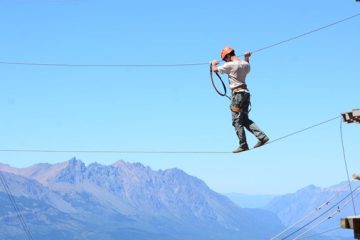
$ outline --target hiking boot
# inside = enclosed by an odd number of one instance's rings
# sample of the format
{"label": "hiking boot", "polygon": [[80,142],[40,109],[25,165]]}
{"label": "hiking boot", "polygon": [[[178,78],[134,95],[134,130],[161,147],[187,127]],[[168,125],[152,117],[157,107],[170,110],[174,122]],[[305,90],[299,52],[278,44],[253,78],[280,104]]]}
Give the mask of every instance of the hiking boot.
{"label": "hiking boot", "polygon": [[248,146],[242,146],[244,147],[239,147],[233,150],[232,153],[238,153],[249,150]]}
{"label": "hiking boot", "polygon": [[259,147],[265,144],[269,141],[269,138],[268,137],[264,137],[264,138],[258,141],[254,147],[255,148]]}

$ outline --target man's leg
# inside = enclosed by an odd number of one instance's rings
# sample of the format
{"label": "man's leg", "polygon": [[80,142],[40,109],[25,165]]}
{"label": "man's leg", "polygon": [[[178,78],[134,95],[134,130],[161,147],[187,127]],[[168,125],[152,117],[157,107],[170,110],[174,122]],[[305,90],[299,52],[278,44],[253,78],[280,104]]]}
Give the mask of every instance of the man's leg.
{"label": "man's leg", "polygon": [[[268,143],[269,139],[263,131],[250,119],[249,118],[248,113],[247,115],[245,119],[244,117],[244,123],[243,123],[247,130],[251,132],[254,136],[255,135],[258,140],[257,144],[253,147],[255,148],[264,145],[267,141]],[[243,108],[248,112],[248,110],[250,103],[250,93],[245,93],[247,94],[245,99],[247,100],[243,103],[244,107]]]}
{"label": "man's leg", "polygon": [[232,101],[231,105],[232,113],[232,124],[234,127],[239,140],[239,147],[234,150],[233,149],[233,153],[236,153],[248,150],[249,149],[247,144],[245,131],[244,126],[244,121],[246,121],[247,120],[243,117],[247,117],[242,111],[241,107],[243,100],[243,94],[241,93],[236,93],[236,94],[232,96]]}
{"label": "man's leg", "polygon": [[239,113],[232,112],[232,124],[234,127],[239,140],[239,147],[244,149],[248,149],[248,148],[245,131],[244,128],[244,121],[246,121],[247,116],[243,113],[239,112]]}
{"label": "man's leg", "polygon": [[262,140],[266,138],[267,138],[266,134],[250,119],[249,118],[245,125],[246,129],[252,133],[254,135],[255,135],[258,140]]}

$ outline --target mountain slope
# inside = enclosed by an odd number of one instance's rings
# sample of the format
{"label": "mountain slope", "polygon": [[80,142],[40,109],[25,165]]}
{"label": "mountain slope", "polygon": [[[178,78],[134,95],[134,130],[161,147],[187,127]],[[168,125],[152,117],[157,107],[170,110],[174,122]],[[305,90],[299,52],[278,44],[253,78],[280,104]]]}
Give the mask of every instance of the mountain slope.
{"label": "mountain slope", "polygon": [[[316,219],[313,223],[308,225],[307,228],[317,225],[317,226],[314,230],[317,232],[325,232],[330,229],[337,229],[336,231],[332,231],[322,236],[330,236],[335,238],[333,239],[347,239],[352,238],[352,231],[348,230],[340,230],[340,218],[354,215],[352,204],[351,197],[346,197],[350,193],[348,183],[343,183],[326,188],[322,188],[311,185],[297,191],[297,192],[274,198],[265,208],[270,211],[276,213],[284,225],[290,226],[304,219],[300,224],[296,225],[295,229],[299,228],[311,222]],[[355,201],[355,206],[360,206],[360,199],[357,198],[359,190],[354,193]],[[353,183],[353,190],[357,188],[360,185],[357,183]],[[320,222],[324,222],[321,225]]]}
{"label": "mountain slope", "polygon": [[[118,239],[121,235],[121,239],[186,239],[267,239],[282,228],[280,222],[275,215],[267,211],[261,210],[242,209],[237,206],[226,197],[215,192],[208,188],[204,182],[178,169],[173,169],[154,171],[138,163],[132,164],[119,161],[109,167],[95,163],[86,166],[80,160],[72,159],[66,162],[52,165],[48,164],[39,164],[26,168],[18,169],[0,164],[0,170],[7,172],[6,177],[14,190],[13,194],[23,207],[26,218],[35,234],[40,238],[45,221],[35,222],[34,212],[38,212],[51,226],[48,231],[56,231],[60,229],[66,235],[67,239]],[[2,232],[9,232],[14,226],[4,221]],[[5,211],[12,213],[7,206],[7,210],[2,209],[1,222],[7,217]],[[1,204],[5,208],[6,198],[1,198]],[[36,190],[29,191],[29,185],[36,186]],[[21,235],[20,228],[16,234]],[[48,210],[43,209],[44,206],[48,206]],[[54,216],[59,216],[59,222]]]}

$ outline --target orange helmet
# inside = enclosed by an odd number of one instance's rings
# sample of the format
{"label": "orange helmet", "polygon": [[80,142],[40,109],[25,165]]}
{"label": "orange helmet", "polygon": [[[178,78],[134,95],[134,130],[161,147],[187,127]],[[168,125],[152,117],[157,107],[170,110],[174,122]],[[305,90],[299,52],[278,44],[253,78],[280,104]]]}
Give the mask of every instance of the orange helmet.
{"label": "orange helmet", "polygon": [[223,48],[221,52],[221,58],[223,61],[226,56],[227,55],[235,51],[234,50],[234,49],[228,46],[227,46]]}

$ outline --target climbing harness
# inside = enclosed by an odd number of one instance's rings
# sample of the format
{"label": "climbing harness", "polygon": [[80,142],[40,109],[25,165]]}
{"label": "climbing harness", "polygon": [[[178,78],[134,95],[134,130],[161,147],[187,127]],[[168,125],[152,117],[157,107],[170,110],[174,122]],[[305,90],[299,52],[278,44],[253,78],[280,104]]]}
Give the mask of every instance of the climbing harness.
{"label": "climbing harness", "polygon": [[[231,97],[227,95],[227,91],[226,86],[220,75],[216,71],[215,73],[221,83],[223,88],[223,92],[222,92],[217,88],[213,78],[213,74],[212,65],[210,62],[210,76],[212,84],[216,92],[221,96],[227,97],[230,101],[233,101]],[[231,104],[230,108],[232,112],[238,113],[243,112],[241,113],[247,114],[251,111],[249,109],[245,111],[242,110],[244,104],[248,101],[250,97],[250,93],[247,94],[244,94],[239,104]],[[242,94],[245,88],[246,90],[248,85],[244,84],[231,90],[233,96],[236,94]],[[251,109],[251,104],[249,101],[249,106]]]}
{"label": "climbing harness", "polygon": [[216,92],[221,96],[227,97],[230,101],[231,99],[231,97],[227,96],[227,90],[225,84],[222,79],[220,75],[216,72],[215,73],[219,79],[221,83],[223,88],[223,92],[220,92],[216,86],[214,81],[213,76],[212,64],[210,62],[210,76],[212,84]]}
{"label": "climbing harness", "polygon": [[241,99],[239,103],[235,103],[233,99],[232,102],[232,103],[230,107],[231,111],[235,113],[239,113],[248,114],[250,111],[249,107],[250,105],[250,94],[249,92],[233,91],[233,98],[235,94],[241,94]]}

